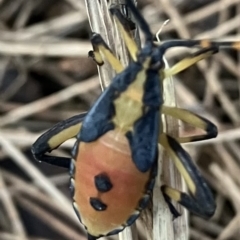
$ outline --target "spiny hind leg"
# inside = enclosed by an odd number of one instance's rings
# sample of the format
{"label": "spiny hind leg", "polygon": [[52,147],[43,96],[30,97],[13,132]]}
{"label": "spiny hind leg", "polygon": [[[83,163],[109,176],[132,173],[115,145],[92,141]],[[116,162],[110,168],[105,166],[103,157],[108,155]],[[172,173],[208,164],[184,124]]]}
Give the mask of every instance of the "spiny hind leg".
{"label": "spiny hind leg", "polygon": [[163,194],[166,200],[170,207],[173,207],[169,199],[171,199],[179,203],[193,213],[202,217],[207,218],[211,217],[214,213],[216,208],[214,199],[210,189],[209,188],[189,155],[181,146],[175,139],[163,133],[160,138],[160,143],[165,149],[173,161],[178,170],[183,177],[186,183],[189,190],[189,194],[179,191],[169,186],[165,185],[161,187]]}
{"label": "spiny hind leg", "polygon": [[206,134],[194,136],[185,137],[181,137],[177,138],[176,136],[177,141],[182,143],[198,141],[210,139],[216,137],[218,132],[216,126],[210,121],[188,110],[183,109],[175,107],[162,106],[162,113],[177,119],[179,119],[197,128],[199,128],[205,131],[207,133]]}

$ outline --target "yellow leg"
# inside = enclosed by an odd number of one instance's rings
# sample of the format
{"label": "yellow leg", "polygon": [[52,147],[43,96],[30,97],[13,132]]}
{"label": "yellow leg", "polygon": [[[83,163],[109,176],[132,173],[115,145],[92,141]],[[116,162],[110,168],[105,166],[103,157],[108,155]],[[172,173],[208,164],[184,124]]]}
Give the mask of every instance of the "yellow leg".
{"label": "yellow leg", "polygon": [[58,123],[38,138],[32,146],[32,153],[36,160],[46,162],[50,164],[55,165],[66,168],[69,168],[71,159],[69,158],[46,155],[47,152],[50,152],[55,149],[63,143],[69,139],[76,137],[80,130],[81,126],[83,120],[86,115],[86,113],[82,113],[82,114],[77,115]]}
{"label": "yellow leg", "polygon": [[218,132],[217,133],[217,128],[213,123],[206,119],[194,113],[187,110],[175,107],[172,107],[162,106],[162,113],[173,117],[177,119],[179,119],[193,126],[201,129],[207,132],[203,135],[191,136],[187,137],[177,138],[178,142],[184,143],[189,142],[204,140],[216,137]]}
{"label": "yellow leg", "polygon": [[190,193],[189,195],[185,193],[181,192],[166,185],[162,186],[162,191],[166,200],[169,206],[172,211],[174,208],[171,203],[169,199],[173,199],[185,207],[190,211],[202,217],[209,218],[214,214],[215,208],[215,203],[211,191],[208,187],[205,181],[201,175],[199,171],[192,161],[189,155],[181,146],[175,139],[163,133],[160,137],[160,143],[165,149],[173,161],[178,170],[181,174],[186,182],[189,189]]}
{"label": "yellow leg", "polygon": [[185,58],[180,61],[169,69],[164,69],[163,72],[164,79],[166,79],[166,78],[174,75],[184,70],[198,62],[203,59],[207,58],[211,56],[218,51],[217,50],[217,49],[213,47],[213,48],[202,49],[194,54],[194,56]]}
{"label": "yellow leg", "polygon": [[138,48],[136,43],[130,34],[129,23],[121,13],[119,9],[117,8],[111,8],[110,11],[114,18],[122,34],[127,47],[132,59],[135,61],[137,61]]}
{"label": "yellow leg", "polygon": [[[103,61],[102,55],[103,55],[111,65],[114,70],[118,73],[119,73],[124,70],[124,68],[119,60],[114,55],[110,49],[99,34],[94,33],[92,36],[91,40],[93,47],[93,51],[89,51],[89,56],[100,66],[104,64],[104,59]],[[136,43],[130,34],[131,26],[129,26],[129,20],[126,19],[122,14],[118,8],[114,7],[113,6],[110,10],[110,11],[114,18],[116,22],[116,23],[122,34],[126,45],[131,56],[134,61],[137,61],[138,48]]]}
{"label": "yellow leg", "polygon": [[116,72],[117,73],[119,73],[124,70],[124,68],[120,61],[116,58],[105,42],[102,38],[100,34],[98,34],[94,33],[91,38],[91,40],[93,47],[94,50],[89,52],[89,57],[90,57],[100,66],[104,64],[103,57],[102,59],[101,53],[111,65],[112,67]]}

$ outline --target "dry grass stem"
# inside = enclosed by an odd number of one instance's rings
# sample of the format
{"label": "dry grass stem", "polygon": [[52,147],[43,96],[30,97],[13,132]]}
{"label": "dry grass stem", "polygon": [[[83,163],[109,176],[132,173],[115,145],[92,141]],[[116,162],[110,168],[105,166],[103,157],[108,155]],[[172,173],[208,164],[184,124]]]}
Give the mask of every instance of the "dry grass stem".
{"label": "dry grass stem", "polygon": [[[70,201],[57,189],[56,188],[36,167],[32,165],[24,155],[13,145],[8,141],[1,136],[0,137],[0,144],[4,151],[8,153],[9,156],[14,160],[16,164],[20,166],[25,173],[32,179],[34,183],[46,192],[51,196],[52,196],[53,201],[61,203],[65,211],[71,213],[72,211],[72,207]],[[76,219],[74,215],[73,218],[75,218]]]}
{"label": "dry grass stem", "polygon": [[218,240],[232,239],[234,236],[238,236],[240,232],[239,233],[240,229],[239,230],[240,222],[240,215],[238,215],[233,219],[232,220],[226,228],[221,233],[217,239]]}
{"label": "dry grass stem", "polygon": [[14,203],[8,191],[4,182],[4,180],[0,174],[0,192],[1,198],[0,196],[1,202],[1,203],[4,207],[6,209],[7,217],[8,215],[8,220],[11,224],[12,229],[13,233],[14,234],[22,238],[22,240],[24,240],[26,239],[26,235],[24,227],[20,219],[19,215],[17,211]]}
{"label": "dry grass stem", "polygon": [[85,57],[88,53],[87,49],[90,49],[90,45],[89,42],[84,42],[80,43],[77,41],[66,41],[62,40],[55,42],[33,40],[35,41],[14,42],[12,41],[6,41],[8,40],[2,41],[0,39],[0,53],[5,55],[11,56],[30,55],[36,57]]}
{"label": "dry grass stem", "polygon": [[85,82],[77,83],[55,94],[53,94],[40,100],[30,103],[26,105],[13,110],[7,113],[5,116],[1,117],[0,122],[0,127],[1,127],[7,124],[13,123],[28,116],[32,115],[36,113],[44,110],[53,106],[57,104],[59,104],[72,98],[82,93],[95,88],[99,85],[98,84],[95,77]]}
{"label": "dry grass stem", "polygon": [[46,210],[42,208],[38,205],[33,203],[32,201],[28,200],[27,199],[20,196],[17,196],[17,200],[22,206],[24,208],[30,212],[31,212],[40,218],[45,222],[46,222],[48,226],[49,226],[56,230],[59,234],[64,236],[70,239],[86,240],[86,238],[82,236],[79,235],[79,233],[74,231],[68,227],[66,227],[68,226],[57,219],[57,218],[50,214]]}

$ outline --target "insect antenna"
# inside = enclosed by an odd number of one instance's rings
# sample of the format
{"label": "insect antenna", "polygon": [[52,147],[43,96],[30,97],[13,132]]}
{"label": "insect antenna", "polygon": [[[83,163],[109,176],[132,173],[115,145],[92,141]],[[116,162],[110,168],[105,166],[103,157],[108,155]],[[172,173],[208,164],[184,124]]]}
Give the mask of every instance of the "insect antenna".
{"label": "insect antenna", "polygon": [[163,42],[161,46],[159,46],[159,50],[161,51],[161,55],[165,53],[167,49],[174,47],[187,47],[189,48],[193,47],[210,48],[228,48],[233,49],[239,51],[240,49],[240,41],[234,41],[232,42],[228,41],[224,42],[207,40],[208,39],[205,39],[201,40],[170,40]]}

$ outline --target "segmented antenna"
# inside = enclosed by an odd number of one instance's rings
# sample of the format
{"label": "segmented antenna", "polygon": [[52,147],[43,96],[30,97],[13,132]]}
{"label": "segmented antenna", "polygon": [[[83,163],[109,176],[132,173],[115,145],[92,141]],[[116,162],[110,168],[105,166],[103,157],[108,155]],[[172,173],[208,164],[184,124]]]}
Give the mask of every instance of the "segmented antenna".
{"label": "segmented antenna", "polygon": [[212,41],[207,39],[199,40],[189,40],[185,39],[187,40],[170,40],[163,42],[161,46],[159,46],[159,51],[160,49],[161,54],[164,54],[167,49],[174,47],[189,47],[187,48],[195,47],[208,48],[212,47],[219,48],[226,48],[233,49],[239,51],[240,49],[240,41],[232,41],[234,42],[227,41],[229,42]]}

